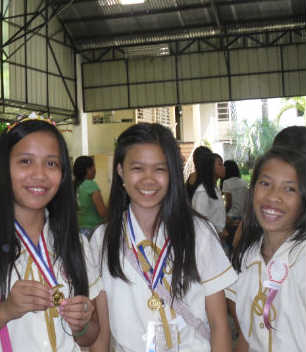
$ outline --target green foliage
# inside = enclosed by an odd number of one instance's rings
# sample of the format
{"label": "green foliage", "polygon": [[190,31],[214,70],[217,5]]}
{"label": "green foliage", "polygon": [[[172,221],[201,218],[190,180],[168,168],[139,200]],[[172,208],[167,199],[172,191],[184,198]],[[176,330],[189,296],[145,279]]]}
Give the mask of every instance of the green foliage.
{"label": "green foliage", "polygon": [[305,118],[306,101],[306,97],[302,96],[303,97],[299,97],[285,98],[281,100],[285,103],[284,105],[277,116],[278,120],[280,120],[280,119],[284,113],[285,112],[292,109],[296,109],[297,113],[297,115]]}
{"label": "green foliage", "polygon": [[7,123],[5,122],[0,121],[0,134],[7,129]]}
{"label": "green foliage", "polygon": [[235,155],[235,159],[238,163],[243,173],[247,174],[249,169],[253,168],[256,159],[270,148],[273,142],[273,140],[279,129],[277,124],[270,120],[266,117],[261,118],[252,123],[250,123],[247,119],[240,121],[236,121],[233,125],[232,133],[235,141],[236,141]]}

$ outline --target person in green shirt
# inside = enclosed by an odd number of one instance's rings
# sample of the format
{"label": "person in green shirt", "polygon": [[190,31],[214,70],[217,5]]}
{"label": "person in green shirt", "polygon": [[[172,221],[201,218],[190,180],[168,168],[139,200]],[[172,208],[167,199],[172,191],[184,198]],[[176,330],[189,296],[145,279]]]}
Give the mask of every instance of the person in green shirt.
{"label": "person in green shirt", "polygon": [[107,209],[105,205],[98,184],[93,180],[96,174],[96,170],[93,158],[88,156],[80,156],[75,161],[73,167],[73,173],[75,178],[74,185],[78,209],[78,217],[80,229],[80,233],[87,236],[89,238],[96,227],[104,221],[107,213]]}

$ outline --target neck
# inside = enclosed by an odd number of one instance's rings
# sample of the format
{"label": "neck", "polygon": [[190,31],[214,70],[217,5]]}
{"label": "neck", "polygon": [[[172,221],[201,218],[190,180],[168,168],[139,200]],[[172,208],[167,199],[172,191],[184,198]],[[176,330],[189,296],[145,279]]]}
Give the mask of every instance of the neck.
{"label": "neck", "polygon": [[131,207],[139,225],[147,238],[151,241],[154,236],[155,232],[155,228],[154,227],[156,219],[159,209],[155,210],[157,211],[152,211],[152,209],[148,209],[148,211],[141,210],[141,214],[138,210],[136,206],[132,205]]}
{"label": "neck", "polygon": [[15,215],[16,219],[24,229],[34,244],[37,245],[44,225],[45,220],[44,211],[40,211],[28,213],[26,214],[19,212],[15,208]]}
{"label": "neck", "polygon": [[287,233],[282,234],[278,236],[276,234],[264,233],[264,237],[261,251],[266,263],[272,258],[274,254],[287,239],[291,234],[290,232],[289,236]]}

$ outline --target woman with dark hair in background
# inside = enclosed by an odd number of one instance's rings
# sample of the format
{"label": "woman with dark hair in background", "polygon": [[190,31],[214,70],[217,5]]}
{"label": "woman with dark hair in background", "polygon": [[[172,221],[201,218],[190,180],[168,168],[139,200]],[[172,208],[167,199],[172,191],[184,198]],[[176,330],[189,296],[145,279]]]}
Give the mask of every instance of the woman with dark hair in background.
{"label": "woman with dark hair in background", "polygon": [[199,146],[194,150],[193,155],[193,162],[195,170],[189,176],[187,181],[186,182],[186,186],[187,192],[190,198],[191,199],[196,187],[195,185],[197,177],[196,166],[197,165],[199,165],[200,161],[201,158],[205,157],[206,154],[212,154],[212,152],[208,147],[204,146]]}
{"label": "woman with dark hair in background", "polygon": [[196,162],[195,166],[197,177],[192,189],[191,196],[193,208],[199,213],[207,218],[215,227],[219,235],[222,235],[225,227],[225,221],[226,219],[224,202],[220,190],[217,186],[217,180],[224,177],[225,173],[225,170],[221,156],[215,153],[207,153],[202,155]]}
{"label": "woman with dark hair in background", "polygon": [[237,163],[233,160],[228,160],[224,162],[225,170],[225,177],[221,181],[221,190],[225,197],[225,204],[227,215],[226,224],[226,228],[229,234],[229,236],[225,239],[230,249],[232,248],[232,244],[233,238],[238,226],[244,211],[248,192],[248,186],[246,182],[241,177],[240,171]]}
{"label": "woman with dark hair in background", "polygon": [[100,189],[94,179],[96,172],[94,161],[92,157],[86,156],[80,156],[75,161],[73,167],[73,173],[75,178],[74,183],[74,187],[77,200],[78,210],[78,217],[80,229],[80,233],[87,236],[89,238],[96,227],[104,221],[107,214],[107,209],[104,204]]}

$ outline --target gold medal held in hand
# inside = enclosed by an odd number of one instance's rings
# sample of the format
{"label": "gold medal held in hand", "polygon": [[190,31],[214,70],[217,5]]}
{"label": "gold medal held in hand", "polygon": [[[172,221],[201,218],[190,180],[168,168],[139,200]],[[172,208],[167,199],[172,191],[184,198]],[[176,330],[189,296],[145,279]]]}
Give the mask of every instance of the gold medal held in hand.
{"label": "gold medal held in hand", "polygon": [[153,311],[159,311],[161,309],[162,305],[163,304],[161,300],[157,295],[153,293],[153,294],[148,300],[147,304],[149,308]]}
{"label": "gold medal held in hand", "polygon": [[52,296],[53,298],[53,303],[55,306],[59,306],[64,299],[65,299],[64,294],[58,289],[64,286],[62,285],[57,285],[53,287],[54,290],[55,288],[55,290]]}

